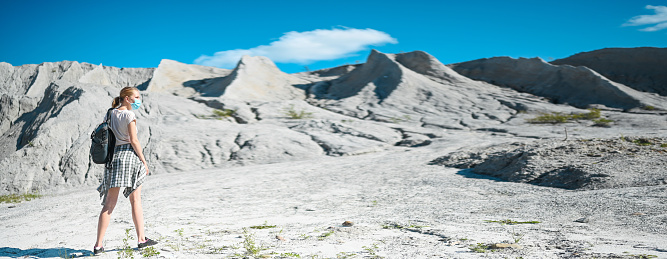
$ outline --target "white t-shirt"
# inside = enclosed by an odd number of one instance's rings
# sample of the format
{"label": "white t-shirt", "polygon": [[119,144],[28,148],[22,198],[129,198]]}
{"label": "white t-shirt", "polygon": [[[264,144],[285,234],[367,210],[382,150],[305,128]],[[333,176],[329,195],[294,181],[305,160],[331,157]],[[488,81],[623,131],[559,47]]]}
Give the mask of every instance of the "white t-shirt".
{"label": "white t-shirt", "polygon": [[[116,146],[130,143],[130,140],[128,128],[129,123],[136,120],[136,115],[132,111],[128,110],[122,110],[114,109],[111,113],[109,124],[111,129],[115,136],[116,140]],[[135,131],[136,129],[136,123],[135,125]]]}

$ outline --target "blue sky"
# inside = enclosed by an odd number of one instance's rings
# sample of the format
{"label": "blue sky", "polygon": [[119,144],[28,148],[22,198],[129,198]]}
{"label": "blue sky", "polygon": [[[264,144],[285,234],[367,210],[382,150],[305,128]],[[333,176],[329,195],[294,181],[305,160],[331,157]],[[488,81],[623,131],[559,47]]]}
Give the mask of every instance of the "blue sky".
{"label": "blue sky", "polygon": [[306,66],[312,70],[365,61],[370,49],[391,53],[424,50],[447,64],[497,56],[526,57],[540,57],[546,60],[562,58],[581,52],[610,47],[667,47],[667,1],[644,1],[640,0],[612,1],[563,0],[559,1],[418,1],[346,1],[167,1],[14,1],[0,0],[0,23],[3,29],[0,44],[0,60],[15,65],[71,60],[120,67],[157,67],[161,59],[170,59],[190,64],[194,63],[232,68],[237,55],[245,54],[270,56],[284,72],[302,72]]}

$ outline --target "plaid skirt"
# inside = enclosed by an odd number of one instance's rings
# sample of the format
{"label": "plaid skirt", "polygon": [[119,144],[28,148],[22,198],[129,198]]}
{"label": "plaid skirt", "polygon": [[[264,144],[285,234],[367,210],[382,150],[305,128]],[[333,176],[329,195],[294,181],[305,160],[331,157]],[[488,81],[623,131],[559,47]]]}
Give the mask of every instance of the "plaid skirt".
{"label": "plaid skirt", "polygon": [[126,198],[145,181],[146,173],[146,168],[134,151],[131,144],[123,144],[115,147],[111,168],[105,168],[104,177],[101,184],[97,189],[102,199],[102,205],[104,205],[107,197],[108,189],[116,187],[126,187],[123,192],[123,193]]}

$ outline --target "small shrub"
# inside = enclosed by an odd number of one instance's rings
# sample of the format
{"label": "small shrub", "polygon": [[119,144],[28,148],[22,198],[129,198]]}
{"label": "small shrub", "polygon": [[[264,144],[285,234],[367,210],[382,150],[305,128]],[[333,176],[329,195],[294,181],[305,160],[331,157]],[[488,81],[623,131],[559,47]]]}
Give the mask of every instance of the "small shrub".
{"label": "small shrub", "polygon": [[142,249],[141,252],[142,256],[145,257],[151,257],[156,256],[156,257],[160,255],[160,252],[155,249],[155,247],[154,247],[150,246],[152,247],[147,247]]}
{"label": "small shrub", "polygon": [[253,235],[249,232],[247,228],[243,228],[243,233],[244,237],[243,246],[246,251],[246,255],[257,256],[262,250],[266,250],[267,249],[260,246],[258,246],[255,242],[254,235]]}
{"label": "small shrub", "polygon": [[608,127],[613,120],[602,118],[598,119],[594,119],[593,122],[595,123],[594,126],[603,127]]}
{"label": "small shrub", "polygon": [[213,111],[213,115],[216,117],[221,118],[225,117],[224,118],[233,116],[236,112],[236,110],[226,109],[222,110],[218,109],[214,109]]}
{"label": "small shrub", "polygon": [[309,112],[307,112],[304,110],[296,111],[294,107],[294,105],[290,105],[290,106],[288,109],[284,110],[285,115],[289,118],[292,119],[302,119],[311,118],[313,113]]}
{"label": "small shrub", "polygon": [[643,106],[642,109],[650,111],[656,110],[657,109],[653,106],[647,105],[648,106]]}
{"label": "small shrub", "polygon": [[664,143],[660,145],[660,147],[665,148],[667,147],[667,143]]}
{"label": "small shrub", "polygon": [[131,229],[129,228],[125,230],[125,237],[123,240],[123,245],[119,252],[118,253],[118,259],[126,259],[124,258],[134,259],[134,252],[133,248],[129,245],[129,240],[132,240],[133,238],[130,233]]}

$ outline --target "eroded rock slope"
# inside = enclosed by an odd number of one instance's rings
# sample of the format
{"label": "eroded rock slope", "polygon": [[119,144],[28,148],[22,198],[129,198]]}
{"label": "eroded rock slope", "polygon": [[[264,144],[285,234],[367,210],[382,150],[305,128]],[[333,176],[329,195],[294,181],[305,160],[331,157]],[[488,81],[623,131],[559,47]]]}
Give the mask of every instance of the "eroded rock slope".
{"label": "eroded rock slope", "polygon": [[[461,63],[451,68],[425,52],[388,54],[372,51],[366,63],[289,75],[279,70],[271,60],[263,57],[243,57],[234,70],[229,70],[185,64],[164,59],[157,68],[115,68],[68,61],[19,66],[0,62],[0,194],[39,191],[46,192],[66,187],[97,185],[103,172],[101,165],[92,164],[88,156],[90,131],[100,122],[113,97],[125,86],[134,86],[142,90],[144,105],[136,111],[141,142],[153,174],[161,173],[310,159],[326,156],[349,156],[381,151],[396,147],[418,147],[428,145],[445,134],[475,130],[508,136],[539,138],[552,138],[561,134],[558,126],[535,126],[526,124],[525,118],[543,112],[586,112],[576,107],[596,104],[611,107],[632,107],[651,104],[659,110],[639,115],[606,109],[603,115],[617,120],[612,131],[580,123],[567,126],[578,128],[572,135],[611,134],[627,131],[664,135],[667,122],[660,110],[665,99],[633,90],[611,81],[589,69],[553,65],[536,60],[509,60],[495,65],[505,73],[516,73],[500,79],[508,81],[487,80],[479,81],[475,69],[465,72]],[[605,93],[592,98],[559,89],[568,85],[562,82],[580,83],[577,89]],[[538,76],[523,74],[518,69],[530,62]],[[555,104],[544,97],[566,101],[572,105]],[[482,69],[481,75],[494,70]],[[503,74],[497,71],[490,74],[495,76]]]}

